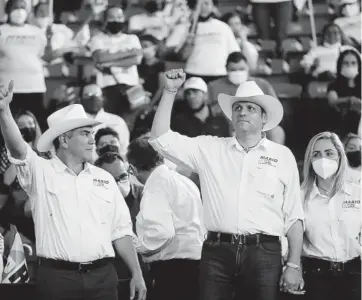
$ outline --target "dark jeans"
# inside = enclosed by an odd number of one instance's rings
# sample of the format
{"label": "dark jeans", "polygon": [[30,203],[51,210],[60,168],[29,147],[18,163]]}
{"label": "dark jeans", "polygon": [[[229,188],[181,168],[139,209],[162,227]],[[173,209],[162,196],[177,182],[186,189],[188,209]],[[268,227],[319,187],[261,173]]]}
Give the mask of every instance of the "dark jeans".
{"label": "dark jeans", "polygon": [[47,117],[46,111],[44,105],[44,93],[14,93],[12,102],[10,104],[10,108],[14,116],[21,111],[27,110],[33,113],[37,120],[42,131],[46,130],[48,127],[46,121]]}
{"label": "dark jeans", "polygon": [[281,244],[277,242],[260,243],[259,245],[240,245],[220,242],[205,241],[203,246],[200,269],[200,300],[276,300],[279,296],[279,282],[282,271]]}
{"label": "dark jeans", "polygon": [[106,266],[86,272],[80,273],[77,271],[61,270],[40,265],[38,269],[37,282],[37,300],[109,300],[118,300],[117,289],[118,282],[115,268],[112,263],[108,263]]}
{"label": "dark jeans", "polygon": [[306,293],[305,296],[305,300],[361,300],[361,268],[360,261],[357,261],[355,270],[342,271],[338,272],[325,270],[319,268],[307,267],[305,263],[303,263],[305,286]]}
{"label": "dark jeans", "polygon": [[[287,37],[288,31],[288,26],[290,22],[291,16],[291,1],[283,1],[285,2],[273,3],[253,3],[253,18],[255,22],[260,39],[267,40],[273,39],[277,42],[277,46],[279,49],[282,45],[283,40]],[[271,23],[272,19],[275,26],[275,34],[272,34]]]}
{"label": "dark jeans", "polygon": [[199,288],[198,281],[200,260],[176,259],[171,260],[161,261],[151,263],[151,275],[154,281],[153,299],[158,300],[198,300]]}

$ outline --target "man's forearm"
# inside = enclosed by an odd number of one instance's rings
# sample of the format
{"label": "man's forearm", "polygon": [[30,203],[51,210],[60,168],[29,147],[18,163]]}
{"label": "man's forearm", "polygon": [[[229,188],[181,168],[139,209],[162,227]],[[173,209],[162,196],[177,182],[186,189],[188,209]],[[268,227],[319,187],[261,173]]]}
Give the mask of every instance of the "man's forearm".
{"label": "man's forearm", "polygon": [[288,258],[288,262],[300,265],[300,260],[302,252],[303,238],[303,225],[301,220],[297,220],[288,231],[287,234],[288,245],[289,249]]}
{"label": "man's forearm", "polygon": [[142,59],[143,58],[138,55],[135,55],[125,58],[115,61],[108,62],[106,63],[102,63],[102,66],[105,67],[121,67],[126,68],[131,67],[131,66],[140,64]]}
{"label": "man's forearm", "polygon": [[132,275],[138,272],[139,272],[140,274],[141,270],[137,255],[133,242],[133,238],[130,236],[126,236],[121,238],[114,241],[114,246],[117,252],[122,258],[131,271]]}
{"label": "man's forearm", "polygon": [[94,53],[94,58],[97,64],[98,63],[113,63],[111,62],[122,60],[131,57],[138,56],[142,54],[142,50],[140,49],[136,49],[138,50],[124,51],[120,51],[113,53],[111,53],[107,51],[98,51]]}
{"label": "man's forearm", "polygon": [[155,115],[152,126],[150,138],[153,139],[157,138],[165,133],[170,129],[170,125],[172,109],[176,94],[176,92],[174,93],[164,90],[163,94],[161,98],[160,102]]}
{"label": "man's forearm", "polygon": [[2,134],[6,145],[12,156],[17,159],[25,159],[26,155],[26,150],[27,152],[26,146],[19,129],[13,117],[9,107],[8,108],[0,112],[0,125]]}

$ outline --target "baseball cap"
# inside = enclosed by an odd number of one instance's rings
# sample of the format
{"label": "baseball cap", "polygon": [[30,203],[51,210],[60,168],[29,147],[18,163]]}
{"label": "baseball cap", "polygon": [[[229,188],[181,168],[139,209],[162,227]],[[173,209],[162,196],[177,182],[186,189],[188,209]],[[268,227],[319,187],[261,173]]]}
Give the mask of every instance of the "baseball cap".
{"label": "baseball cap", "polygon": [[207,93],[207,86],[204,80],[198,77],[190,77],[184,84],[184,90],[190,89],[194,89],[199,90],[205,93]]}

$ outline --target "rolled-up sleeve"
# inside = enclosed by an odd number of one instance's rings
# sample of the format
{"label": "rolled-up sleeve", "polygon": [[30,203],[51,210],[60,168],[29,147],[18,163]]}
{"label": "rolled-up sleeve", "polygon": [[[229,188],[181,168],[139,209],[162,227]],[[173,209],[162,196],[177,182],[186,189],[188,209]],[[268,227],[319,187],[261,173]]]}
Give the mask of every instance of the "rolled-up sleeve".
{"label": "rolled-up sleeve", "polygon": [[115,190],[114,195],[114,212],[111,231],[111,236],[112,242],[123,237],[128,236],[134,237],[132,229],[132,223],[129,209],[123,197],[116,184],[114,184],[112,188]]}
{"label": "rolled-up sleeve", "polygon": [[294,157],[292,153],[288,150],[285,156],[287,158],[287,162],[284,168],[284,171],[287,176],[284,193],[284,203],[282,208],[283,212],[284,220],[284,234],[286,235],[290,228],[294,225],[296,221],[301,220],[304,228],[304,214],[301,196],[299,176],[297,165]]}
{"label": "rolled-up sleeve", "polygon": [[207,140],[213,137],[206,136],[202,136],[191,138],[169,130],[169,131],[159,137],[155,139],[150,139],[149,142],[153,148],[157,151],[164,157],[175,163],[175,164],[190,168],[194,171],[198,170],[202,161],[202,153],[201,149],[205,146],[207,146]]}
{"label": "rolled-up sleeve", "polygon": [[15,165],[18,180],[20,185],[29,196],[35,193],[37,189],[37,184],[39,184],[38,180],[43,172],[43,168],[46,163],[46,160],[38,156],[36,152],[26,143],[24,142],[26,145],[26,151],[27,151],[25,159],[22,160],[12,157],[9,151],[7,151],[10,162]]}

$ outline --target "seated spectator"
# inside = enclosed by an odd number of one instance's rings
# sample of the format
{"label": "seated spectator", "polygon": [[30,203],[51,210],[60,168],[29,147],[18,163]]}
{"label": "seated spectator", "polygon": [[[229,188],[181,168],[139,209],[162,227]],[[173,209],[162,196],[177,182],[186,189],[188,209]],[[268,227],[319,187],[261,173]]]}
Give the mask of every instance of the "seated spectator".
{"label": "seated spectator", "polygon": [[8,16],[8,20],[6,24],[0,25],[0,82],[4,83],[9,81],[9,77],[15,81],[13,99],[10,106],[13,113],[17,113],[23,109],[31,111],[36,117],[39,122],[42,129],[46,128],[46,117],[44,103],[44,97],[46,89],[43,68],[43,60],[50,61],[52,56],[52,52],[50,39],[46,37],[41,29],[27,23],[29,13],[26,9],[27,6],[25,0],[9,0],[6,4],[5,10]]}
{"label": "seated spectator", "polygon": [[56,88],[50,98],[49,101],[47,108],[47,114],[48,116],[58,110],[71,104],[74,104],[77,99],[77,96],[75,87],[70,85],[64,84]]}
{"label": "seated spectator", "polygon": [[117,132],[119,138],[120,144],[119,154],[125,155],[129,143],[130,133],[128,127],[126,123],[122,118],[117,115],[110,113],[106,112],[103,108],[104,101],[103,97],[102,90],[98,85],[94,84],[87,84],[82,90],[80,103],[83,105],[84,109],[89,117],[103,123],[93,128],[95,133],[101,128],[109,127],[113,129]]}
{"label": "seated spectator", "polygon": [[332,122],[335,124],[335,131],[343,138],[348,133],[357,133],[359,123],[361,116],[361,55],[355,48],[346,47],[340,54],[336,65],[337,73],[337,77],[328,87],[328,103],[337,113]]}
{"label": "seated spectator", "polygon": [[207,83],[226,75],[225,63],[229,54],[235,51],[240,51],[240,48],[230,27],[222,21],[217,20],[214,16],[215,0],[206,0],[202,2],[200,14],[196,26],[196,31],[194,35],[190,35],[181,50],[182,59],[186,61],[185,71],[187,75],[187,78],[194,77],[200,77]]}
{"label": "seated spectator", "polygon": [[347,36],[353,40],[357,44],[354,46],[360,47],[361,43],[361,21],[362,17],[361,10],[361,0],[342,0],[338,9],[337,17],[333,22],[338,25],[344,33]]}
{"label": "seated spectator", "polygon": [[[235,52],[230,54],[228,58],[227,57],[226,67],[228,75],[209,83],[208,88],[209,98],[209,102],[215,115],[216,114],[223,113],[218,103],[217,98],[220,93],[232,95],[236,93],[236,91],[240,84],[246,81],[254,81],[265,94],[278,98],[273,88],[269,82],[264,79],[250,76],[248,63],[246,57],[240,52]],[[271,130],[266,132],[268,139],[281,144],[284,144],[285,140],[285,134],[283,128],[279,125]]]}
{"label": "seated spectator", "polygon": [[303,69],[305,74],[312,78],[308,80],[323,80],[328,81],[333,80],[336,76],[337,71],[336,68],[336,62],[338,58],[340,51],[341,45],[345,44],[344,43],[344,36],[342,31],[339,26],[333,23],[331,23],[326,25],[323,29],[322,34],[322,43],[316,47],[311,49],[303,58],[300,63],[300,64]]}
{"label": "seated spectator", "polygon": [[222,17],[222,21],[223,21],[229,25],[240,47],[241,51],[246,58],[251,71],[256,70],[259,56],[258,51],[255,45],[248,41],[247,36],[248,38],[248,31],[249,31],[248,27],[242,24],[241,18],[239,14],[233,12],[231,13],[227,13]]}
{"label": "seated spectator", "polygon": [[189,137],[194,137],[205,134],[206,126],[209,130],[208,134],[216,135],[224,137],[229,137],[229,123],[225,117],[221,116],[222,124],[221,128],[224,128],[224,132],[218,132],[219,127],[214,130],[214,134],[212,134],[212,126],[209,125],[212,121],[214,125],[218,125],[213,118],[217,116],[213,114],[210,106],[207,102],[207,85],[201,78],[195,77],[191,77],[184,83],[183,90],[183,99],[175,102],[173,109],[173,115],[171,123],[171,129]]}
{"label": "seated spectator", "polygon": [[93,57],[98,69],[97,74],[97,83],[103,90],[106,102],[104,107],[106,111],[112,113],[122,116],[127,115],[130,111],[130,104],[127,95],[127,91],[132,87],[139,85],[139,78],[137,70],[137,65],[141,64],[142,56],[142,48],[139,40],[136,35],[129,35],[124,33],[125,29],[125,19],[122,8],[115,6],[109,6],[105,12],[104,32],[98,34],[93,36],[89,44]]}
{"label": "seated spectator", "polygon": [[[145,90],[151,94],[151,96],[155,96],[158,91],[163,89],[163,81],[165,69],[165,65],[164,61],[157,57],[158,48],[159,44],[156,38],[150,35],[144,35],[140,37],[140,41],[143,49],[143,58],[141,63],[138,67],[138,72],[141,79],[142,84]],[[162,97],[161,96],[161,92],[159,92],[158,98]]]}
{"label": "seated spectator", "polygon": [[128,26],[129,33],[134,34],[145,34],[154,36],[157,40],[162,41],[167,37],[169,33],[169,29],[167,25],[162,11],[159,10],[158,3],[156,0],[146,0],[144,5],[145,13],[135,15],[130,18]]}
{"label": "seated spectator", "polygon": [[361,148],[362,144],[361,137],[355,134],[350,133],[346,137],[343,142],[344,142],[345,151],[348,161],[347,176],[349,180],[350,181],[359,184],[361,184]]}

